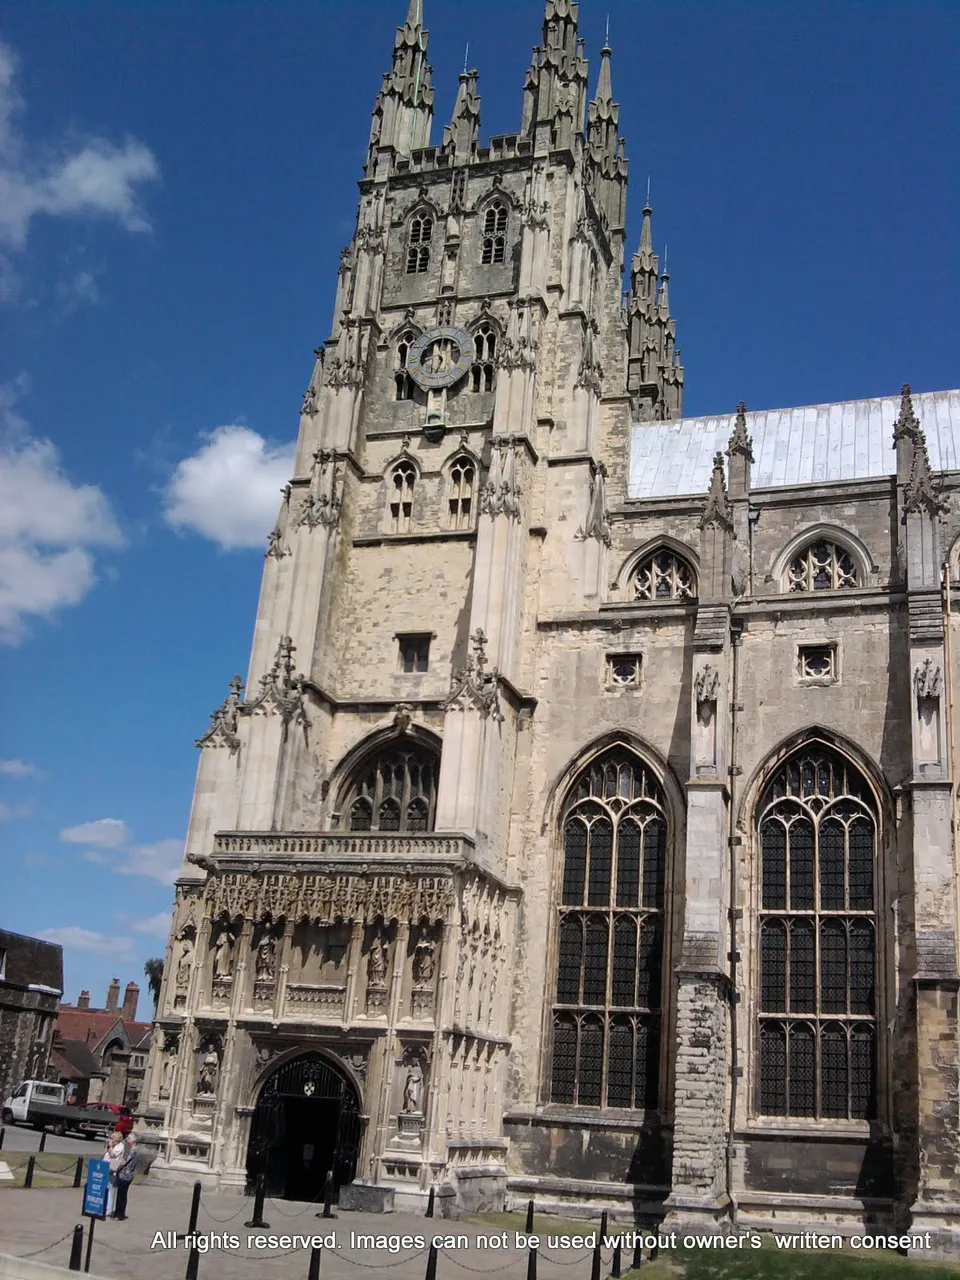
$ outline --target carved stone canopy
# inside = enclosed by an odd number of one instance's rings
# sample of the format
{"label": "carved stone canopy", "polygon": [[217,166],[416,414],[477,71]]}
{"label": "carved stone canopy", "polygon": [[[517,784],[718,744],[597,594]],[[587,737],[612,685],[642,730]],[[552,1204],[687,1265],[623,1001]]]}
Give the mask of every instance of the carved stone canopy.
{"label": "carved stone canopy", "polygon": [[720,673],[709,664],[705,664],[697,674],[694,681],[694,689],[698,708],[708,703],[715,703],[719,697],[721,681]]}
{"label": "carved stone canopy", "polygon": [[444,710],[478,710],[482,719],[490,718],[500,723],[504,718],[499,705],[500,672],[495,667],[487,670],[486,649],[487,638],[481,629],[477,629],[471,638],[473,653],[468,656],[466,665],[454,672],[450,695],[443,705]]}
{"label": "carved stone canopy", "polygon": [[225,746],[232,751],[237,749],[240,745],[236,730],[242,702],[243,682],[240,676],[236,675],[230,683],[230,691],[223,703],[211,714],[211,725],[203,736],[196,741],[196,747],[216,747]]}
{"label": "carved stone canopy", "polygon": [[928,657],[914,671],[914,684],[917,700],[934,699],[940,699],[942,692],[942,678],[940,666],[934,665],[933,660]]}
{"label": "carved stone canopy", "polygon": [[582,541],[592,537],[610,548],[612,541],[605,487],[607,471],[603,463],[597,463],[592,479],[590,500],[587,518],[575,535],[575,540]]}

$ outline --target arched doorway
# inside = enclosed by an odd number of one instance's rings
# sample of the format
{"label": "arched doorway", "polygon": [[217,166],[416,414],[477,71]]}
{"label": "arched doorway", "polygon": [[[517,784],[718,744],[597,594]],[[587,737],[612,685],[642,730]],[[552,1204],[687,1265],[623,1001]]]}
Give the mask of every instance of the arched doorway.
{"label": "arched doorway", "polygon": [[359,1097],[352,1081],[327,1058],[313,1051],[284,1062],[262,1085],[253,1119],[247,1157],[248,1177],[253,1184],[263,1173],[268,1196],[309,1202],[323,1195],[327,1173],[332,1170],[335,1190],[354,1178],[363,1126]]}

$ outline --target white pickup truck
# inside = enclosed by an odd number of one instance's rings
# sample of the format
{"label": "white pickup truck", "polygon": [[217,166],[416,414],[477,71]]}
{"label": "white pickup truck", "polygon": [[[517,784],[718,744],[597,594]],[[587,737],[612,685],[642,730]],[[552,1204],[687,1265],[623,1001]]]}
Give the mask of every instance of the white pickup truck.
{"label": "white pickup truck", "polygon": [[133,1121],[127,1108],[111,1108],[106,1103],[84,1106],[65,1103],[65,1091],[62,1086],[42,1081],[28,1080],[21,1083],[16,1092],[4,1100],[0,1109],[0,1120],[4,1124],[26,1124],[38,1129],[52,1128],[55,1134],[74,1132],[88,1136],[104,1134],[116,1128],[132,1127]]}

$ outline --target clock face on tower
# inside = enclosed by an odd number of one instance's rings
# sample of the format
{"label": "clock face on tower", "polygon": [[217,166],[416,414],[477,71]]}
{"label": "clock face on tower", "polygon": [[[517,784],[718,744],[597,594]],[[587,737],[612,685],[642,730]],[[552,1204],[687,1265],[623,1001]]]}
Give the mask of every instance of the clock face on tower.
{"label": "clock face on tower", "polygon": [[474,341],[466,330],[453,326],[442,326],[425,331],[411,347],[407,357],[406,369],[411,378],[424,390],[436,390],[452,386],[463,378],[469,371],[474,361]]}

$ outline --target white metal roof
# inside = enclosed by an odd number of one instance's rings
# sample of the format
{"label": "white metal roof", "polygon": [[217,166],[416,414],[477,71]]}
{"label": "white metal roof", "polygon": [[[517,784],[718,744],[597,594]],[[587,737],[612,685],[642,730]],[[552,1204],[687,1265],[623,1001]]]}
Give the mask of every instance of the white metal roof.
{"label": "white metal roof", "polygon": [[[900,395],[890,397],[747,413],[745,422],[753,444],[752,489],[811,484],[894,475],[896,466],[892,436],[900,405]],[[735,413],[659,423],[635,424],[632,428],[629,498],[635,499],[703,494],[709,489],[714,454],[725,451],[735,422]],[[926,437],[933,470],[960,470],[960,390],[913,394],[913,405]]]}

